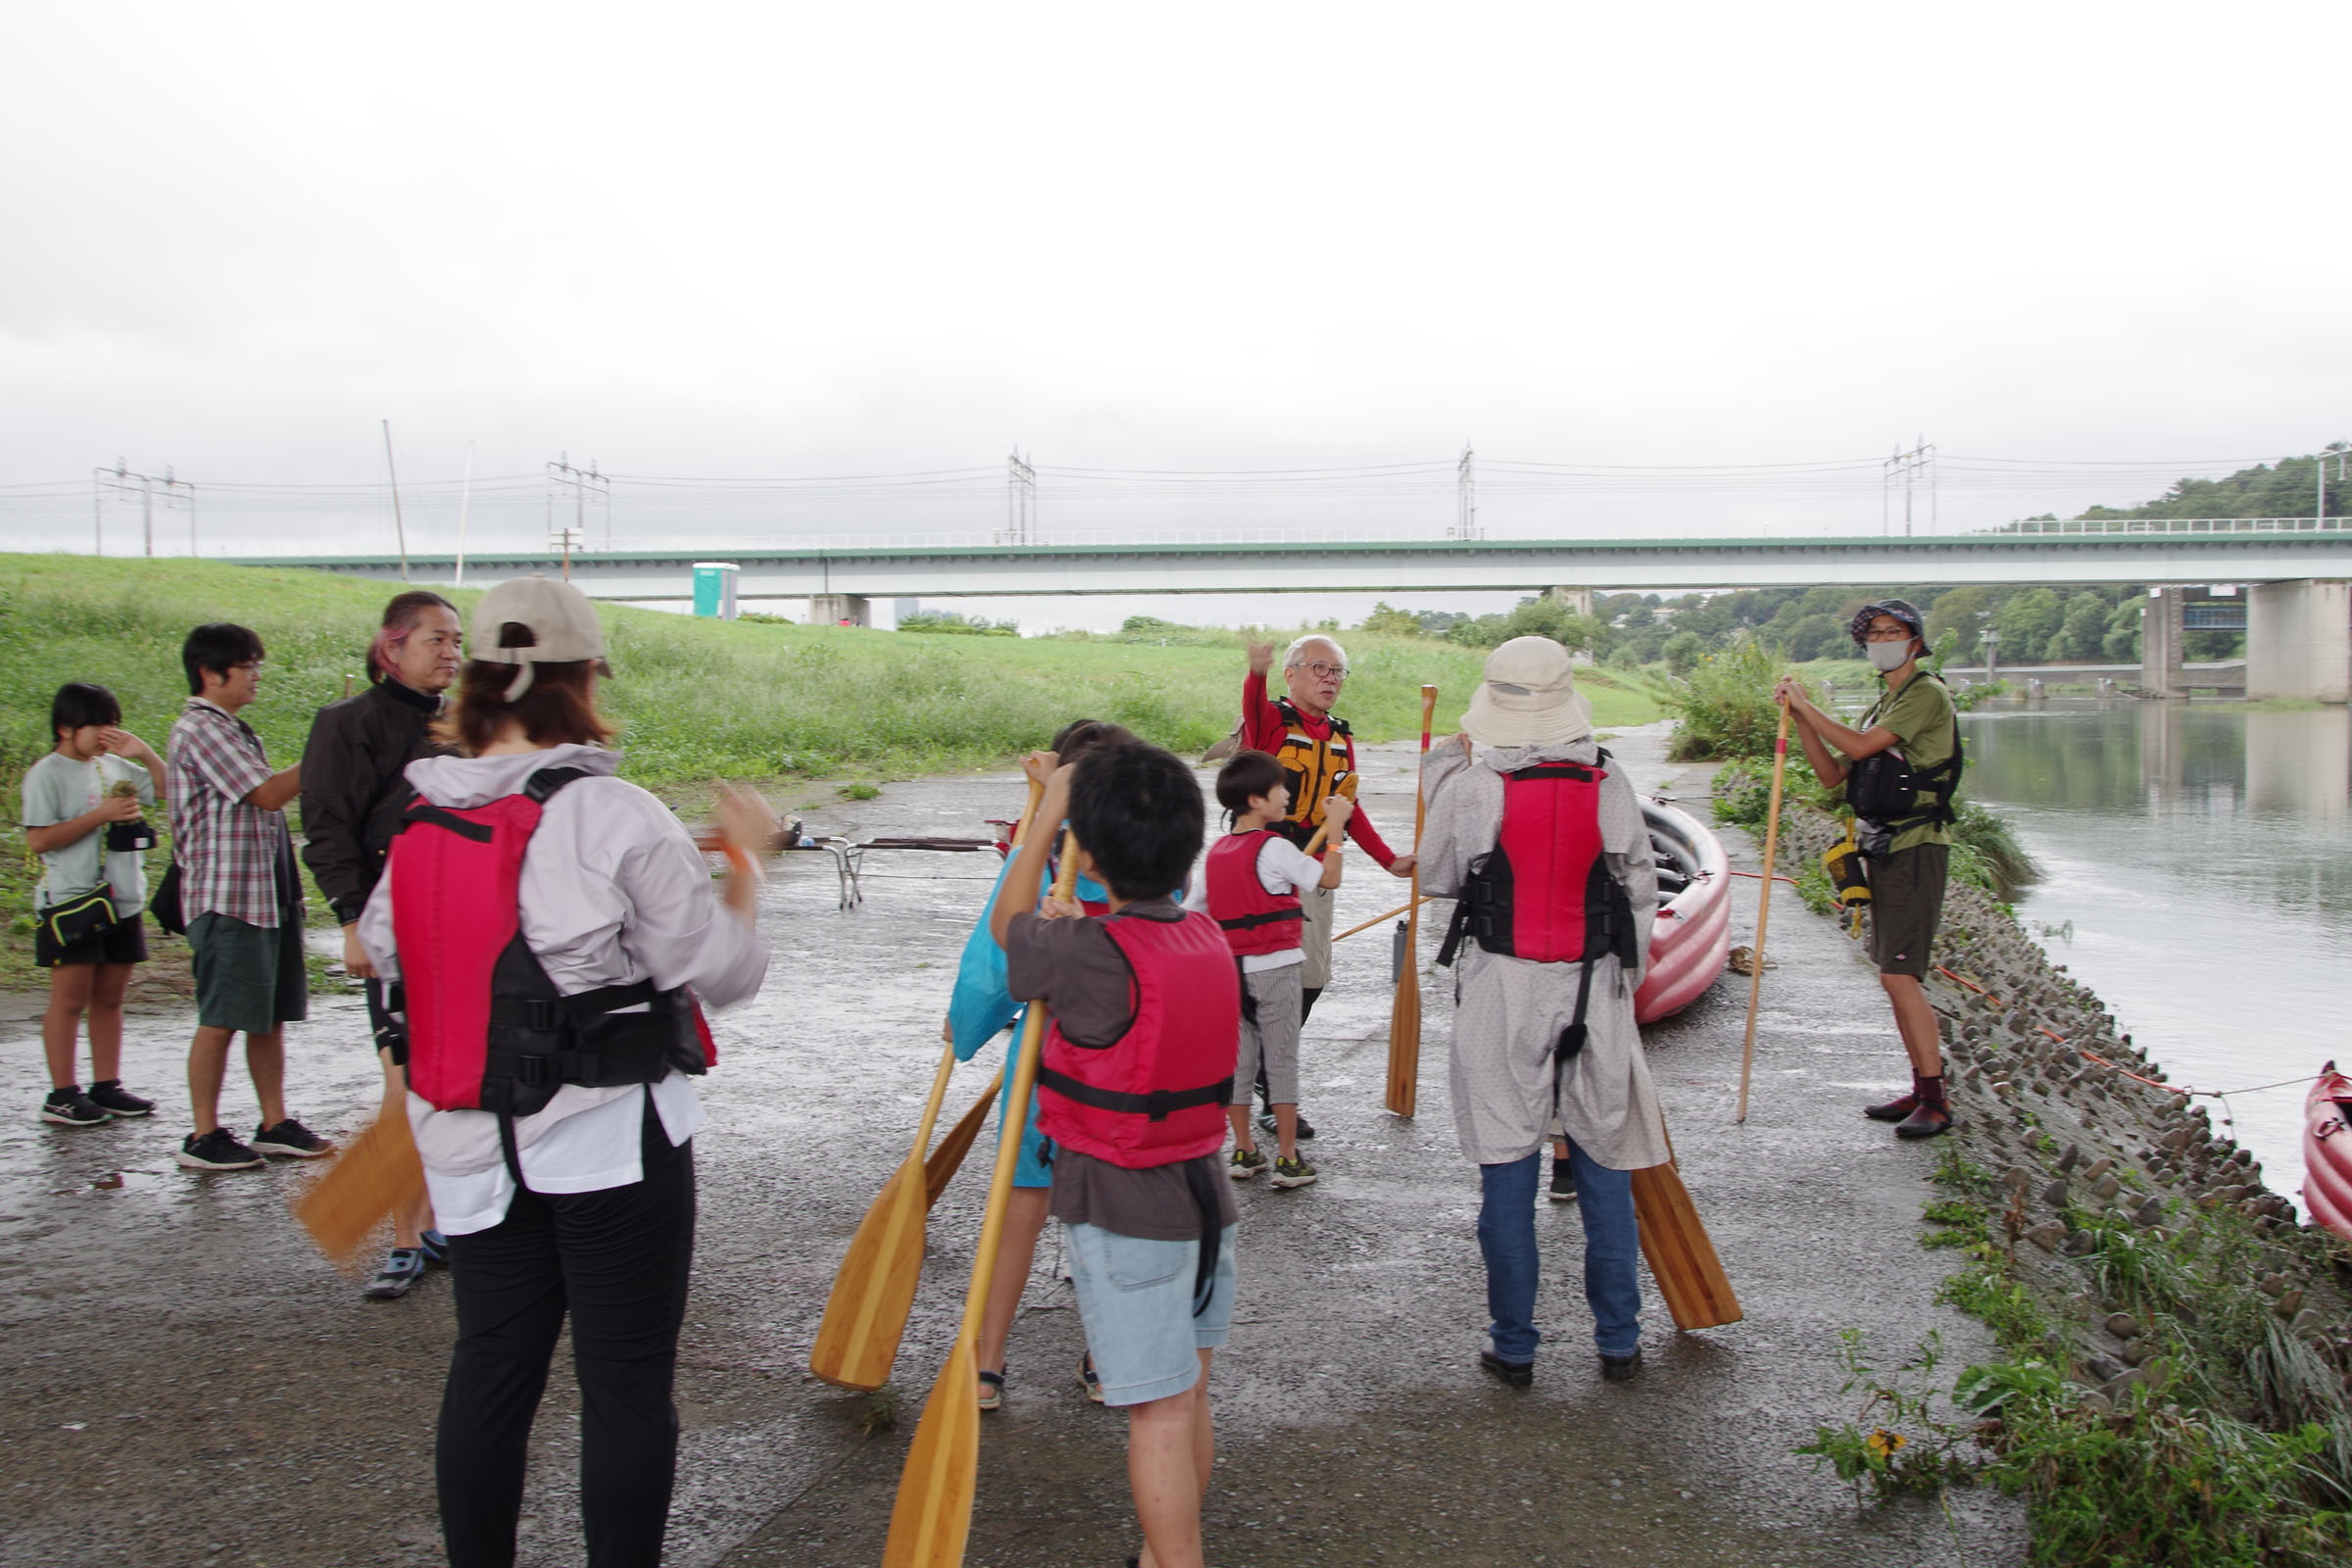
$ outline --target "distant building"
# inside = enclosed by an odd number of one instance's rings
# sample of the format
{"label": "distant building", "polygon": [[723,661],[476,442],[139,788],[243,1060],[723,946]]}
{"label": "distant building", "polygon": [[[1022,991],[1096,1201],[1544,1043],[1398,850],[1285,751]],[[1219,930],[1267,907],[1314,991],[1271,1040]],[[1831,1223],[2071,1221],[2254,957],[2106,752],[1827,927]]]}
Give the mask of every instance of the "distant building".
{"label": "distant building", "polygon": [[893,619],[895,623],[904,623],[918,613],[920,607],[918,598],[900,598],[894,600],[892,607]]}

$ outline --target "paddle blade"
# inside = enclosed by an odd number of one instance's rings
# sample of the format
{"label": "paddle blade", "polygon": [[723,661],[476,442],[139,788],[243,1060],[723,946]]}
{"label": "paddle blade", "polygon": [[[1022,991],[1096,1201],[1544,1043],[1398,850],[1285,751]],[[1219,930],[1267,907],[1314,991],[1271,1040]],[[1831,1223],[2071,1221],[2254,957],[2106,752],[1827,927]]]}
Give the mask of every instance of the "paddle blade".
{"label": "paddle blade", "polygon": [[979,1453],[979,1422],[975,1353],[970,1337],[960,1335],[928,1399],[903,1470],[884,1556],[884,1568],[957,1568],[962,1561],[970,1526]]}
{"label": "paddle blade", "polygon": [[342,1150],[327,1169],[294,1203],[294,1214],[325,1256],[341,1268],[350,1269],[378,1226],[398,1209],[422,1198],[425,1178],[406,1114],[378,1118]]}
{"label": "paddle blade", "polygon": [[1409,1118],[1415,1114],[1422,1014],[1418,978],[1417,954],[1408,951],[1397,984],[1392,1012],[1386,1106],[1391,1113]]}
{"label": "paddle blade", "polygon": [[1632,1182],[1641,1249],[1679,1330],[1692,1330],[1721,1326],[1740,1321],[1743,1315],[1714,1248],[1674,1164],[1668,1163],[1633,1171]]}
{"label": "paddle blade", "polygon": [[865,1214],[842,1262],[811,1351],[810,1371],[823,1381],[846,1389],[871,1392],[888,1381],[919,1277],[924,1252],[926,1204],[923,1172],[911,1157],[894,1173]]}
{"label": "paddle blade", "polygon": [[990,1106],[997,1097],[1002,1074],[951,1129],[925,1160],[926,1207],[935,1205],[956,1172],[986,1120]]}

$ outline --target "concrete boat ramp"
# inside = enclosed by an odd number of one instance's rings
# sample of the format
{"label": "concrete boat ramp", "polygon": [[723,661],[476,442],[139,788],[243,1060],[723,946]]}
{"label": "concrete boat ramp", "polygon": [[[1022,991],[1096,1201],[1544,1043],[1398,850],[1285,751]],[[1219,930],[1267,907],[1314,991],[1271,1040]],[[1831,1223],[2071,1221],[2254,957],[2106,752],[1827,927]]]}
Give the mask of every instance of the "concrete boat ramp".
{"label": "concrete boat ramp", "polygon": [[[1903,1072],[1881,991],[1843,937],[1779,890],[1750,1119],[1733,1125],[1746,982],[1732,976],[1647,1041],[1687,1181],[1747,1312],[1740,1325],[1679,1335],[1652,1292],[1644,1309],[1645,1370],[1629,1386],[1599,1381],[1581,1292],[1575,1205],[1545,1206],[1544,1350],[1532,1392],[1503,1391],[1476,1369],[1485,1297],[1472,1226],[1478,1184],[1456,1150],[1444,1081],[1449,983],[1431,972],[1418,1118],[1381,1109],[1390,1003],[1385,933],[1351,939],[1307,1032],[1303,1094],[1319,1186],[1244,1191],[1239,1321],[1214,1377],[1221,1452],[1206,1522],[1213,1564],[2006,1564],[2026,1560],[2023,1504],[1982,1492],[1871,1508],[1791,1448],[1859,1410],[1835,1357],[1840,1329],[1860,1329],[1880,1366],[1897,1365],[1930,1331],[1942,1335],[1945,1376],[1991,1350],[1984,1329],[1934,1301],[1943,1262],[1916,1245],[1935,1148],[1900,1146],[1857,1107]],[[162,1009],[131,1018],[124,1078],[163,1104],[157,1121],[72,1132],[40,1125],[37,1017],[1,1024],[0,1139],[0,1330],[12,1374],[0,1386],[0,1565],[437,1563],[431,1430],[453,1324],[441,1275],[397,1303],[368,1304],[314,1255],[285,1212],[298,1170],[196,1177],[173,1168],[188,1018]],[[805,1362],[835,1265],[866,1204],[906,1149],[933,1062],[956,956],[997,866],[993,857],[880,852],[868,858],[862,907],[839,912],[825,857],[789,857],[762,895],[776,958],[764,996],[724,1018],[701,1162],[701,1238],[677,1392],[685,1432],[668,1561],[705,1568],[828,1568],[877,1564],[905,1446],[956,1323],[985,1187],[987,1139],[931,1217],[931,1258],[898,1364],[898,1428],[871,1432],[878,1402],[816,1383]],[[1087,1403],[1074,1377],[1083,1340],[1051,1228],[1012,1337],[1005,1409],[987,1419],[970,1564],[1113,1565],[1136,1546],[1120,1418]],[[371,1111],[376,1074],[357,999],[333,998],[291,1036],[291,1103],[317,1127],[354,1130]],[[810,811],[811,826],[857,836],[975,835],[1019,805],[1014,774],[894,783],[876,800]],[[522,1561],[576,1564],[576,1400],[560,1357],[535,1437]],[[1410,839],[1412,747],[1368,748],[1364,804],[1392,843]],[[1644,789],[1679,796],[1704,818],[1704,770],[1664,763],[1662,728],[1612,742]],[[1342,928],[1401,902],[1401,885],[1354,856],[1339,900]],[[1000,1053],[958,1070],[950,1115],[981,1091]],[[1755,883],[1740,883],[1734,941],[1751,940]],[[1734,865],[1754,869],[1756,846],[1730,833]]]}

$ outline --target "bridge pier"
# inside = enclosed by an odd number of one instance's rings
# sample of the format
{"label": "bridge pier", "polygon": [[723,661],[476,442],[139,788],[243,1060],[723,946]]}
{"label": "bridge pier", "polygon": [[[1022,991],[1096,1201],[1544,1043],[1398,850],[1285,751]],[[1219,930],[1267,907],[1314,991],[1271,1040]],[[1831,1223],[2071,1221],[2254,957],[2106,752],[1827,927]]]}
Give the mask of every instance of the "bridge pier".
{"label": "bridge pier", "polygon": [[1575,614],[1590,616],[1594,613],[1594,591],[1588,587],[1551,586],[1545,596],[1564,605]]}
{"label": "bridge pier", "polygon": [[2306,579],[2253,584],[2249,593],[2245,693],[2250,699],[2280,698],[2337,704],[2352,702],[2352,582]]}
{"label": "bridge pier", "polygon": [[809,596],[808,623],[814,625],[849,625],[861,628],[870,626],[870,602],[866,596],[836,593],[821,593]]}
{"label": "bridge pier", "polygon": [[2142,607],[2141,648],[2142,656],[2141,690],[2147,695],[2167,698],[2186,696],[2182,675],[2185,606],[2189,591],[2185,588],[2162,588],[2149,596]]}

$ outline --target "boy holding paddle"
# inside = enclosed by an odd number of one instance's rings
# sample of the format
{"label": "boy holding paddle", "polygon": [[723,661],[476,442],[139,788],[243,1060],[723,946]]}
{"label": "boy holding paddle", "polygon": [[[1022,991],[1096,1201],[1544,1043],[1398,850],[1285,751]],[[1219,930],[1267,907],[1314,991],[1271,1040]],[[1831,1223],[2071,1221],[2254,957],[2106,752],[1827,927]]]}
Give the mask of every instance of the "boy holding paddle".
{"label": "boy holding paddle", "polygon": [[1182,886],[1202,841],[1205,809],[1192,770],[1165,751],[1133,742],[1102,747],[1054,772],[1036,820],[1067,820],[1080,868],[1106,886],[1108,912],[1091,916],[1056,899],[1035,913],[1051,834],[1032,830],[1014,859],[990,915],[990,930],[1004,951],[1010,995],[1047,1004],[1053,1015],[1037,1082],[1041,1128],[1054,1143],[1052,1212],[1062,1221],[1081,1316],[1107,1405],[1129,1411],[1129,1478],[1146,1544],[1139,1560],[1150,1568],[1200,1568],[1200,1509],[1215,1453],[1206,1387],[1213,1349],[1225,1343],[1234,1309],[1236,1204],[1217,1169],[1238,1050],[1240,992],[1233,958],[1215,922],[1181,909],[1166,890]]}

